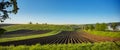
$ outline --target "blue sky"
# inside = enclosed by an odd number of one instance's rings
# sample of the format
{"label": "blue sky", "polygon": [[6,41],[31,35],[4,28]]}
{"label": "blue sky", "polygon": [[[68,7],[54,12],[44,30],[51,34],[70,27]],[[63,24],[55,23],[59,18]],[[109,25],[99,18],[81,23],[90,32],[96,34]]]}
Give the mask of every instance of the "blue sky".
{"label": "blue sky", "polygon": [[18,5],[20,9],[18,13],[16,15],[10,14],[11,19],[7,19],[4,23],[29,23],[31,21],[34,23],[39,22],[37,23],[42,23],[57,24],[82,24],[95,23],[100,22],[98,23],[106,22],[104,23],[111,22],[120,22],[120,0],[16,0],[18,1]]}

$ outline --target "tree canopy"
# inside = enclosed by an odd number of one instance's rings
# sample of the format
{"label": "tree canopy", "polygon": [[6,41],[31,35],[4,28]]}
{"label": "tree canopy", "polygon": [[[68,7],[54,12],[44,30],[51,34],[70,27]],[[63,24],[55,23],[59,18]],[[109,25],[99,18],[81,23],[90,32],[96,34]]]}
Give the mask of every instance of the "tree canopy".
{"label": "tree canopy", "polygon": [[[0,2],[0,21],[3,22],[5,21],[3,20],[7,20],[5,19],[9,18],[9,13],[13,13],[16,14],[17,13],[19,9],[17,5],[17,0],[9,0],[5,1],[7,0],[3,0],[1,1]],[[10,8],[12,8],[12,10],[7,10]]]}
{"label": "tree canopy", "polygon": [[107,28],[107,24],[103,23],[99,24],[101,23],[96,23],[95,28],[95,30],[100,31],[105,31]]}
{"label": "tree canopy", "polygon": [[117,28],[117,24],[115,23],[111,23],[111,27],[115,32],[116,26]]}

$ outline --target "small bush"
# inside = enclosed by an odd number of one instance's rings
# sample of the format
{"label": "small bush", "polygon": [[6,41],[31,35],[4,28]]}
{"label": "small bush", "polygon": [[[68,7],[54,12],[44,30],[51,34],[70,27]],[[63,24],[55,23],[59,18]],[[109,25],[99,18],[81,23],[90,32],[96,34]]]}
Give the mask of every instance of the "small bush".
{"label": "small bush", "polygon": [[2,28],[0,28],[0,35],[4,33],[6,30]]}

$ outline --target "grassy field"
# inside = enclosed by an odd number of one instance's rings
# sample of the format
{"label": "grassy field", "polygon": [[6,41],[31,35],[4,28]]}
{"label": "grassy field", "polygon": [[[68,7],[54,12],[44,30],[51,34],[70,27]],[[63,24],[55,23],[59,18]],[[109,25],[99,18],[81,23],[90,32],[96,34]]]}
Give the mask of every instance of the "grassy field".
{"label": "grassy field", "polygon": [[120,49],[119,45],[120,47],[120,42],[117,42],[117,46],[116,43],[110,42],[101,42],[99,43],[93,43],[95,44],[90,43],[86,43],[74,44],[56,44],[48,45],[50,44],[46,45],[42,45],[38,44],[29,46],[24,45],[16,46],[13,45],[9,46],[0,46],[0,50],[119,50]]}
{"label": "grassy field", "polygon": [[[38,44],[34,43],[37,45],[20,45],[16,46],[12,45],[8,46],[0,46],[0,50],[119,50],[120,48],[120,41],[119,41],[115,43],[113,42],[96,42],[92,43],[88,42],[87,43],[81,42],[83,43],[78,43],[72,44],[74,43],[64,44],[57,44],[59,43],[55,44],[49,44],[45,45],[47,44],[43,45]],[[5,38],[0,38],[0,42],[2,43],[3,42],[15,41],[22,40],[30,39],[34,38],[45,37],[58,34],[59,33],[62,31],[67,31],[70,33],[67,34],[66,32],[65,38],[66,37],[70,37],[70,36],[69,34],[71,34],[71,36],[73,35],[72,32],[69,32],[70,31],[74,31],[75,31],[74,27],[73,27],[69,25],[49,25],[33,24],[23,24],[19,25],[15,25],[3,27],[1,27],[7,30],[7,32],[19,30],[52,30],[52,31],[47,33],[41,34],[32,35],[24,36],[17,37]],[[107,32],[101,31],[86,31],[84,32],[88,32],[88,33],[100,36],[115,37],[120,38],[120,32],[111,32],[105,31]],[[63,38],[64,40],[63,36],[59,36],[59,37],[63,37],[59,39],[59,40]],[[76,30],[78,32],[83,30]],[[65,34],[60,33],[63,35]],[[79,34],[79,33],[77,34],[78,36]],[[73,32],[74,34],[76,33]],[[83,41],[83,38],[82,39]]]}
{"label": "grassy field", "polygon": [[26,29],[31,30],[55,30],[68,31],[73,31],[74,30],[72,26],[68,25],[51,25],[39,24],[23,24],[19,25],[15,25],[3,27],[6,31],[7,29],[7,32],[12,31],[24,29],[28,30]]}
{"label": "grassy field", "polygon": [[55,35],[61,32],[62,31],[52,31],[44,34],[40,34],[27,36],[16,37],[6,38],[0,38],[0,42],[5,42],[12,41],[23,40],[27,39],[36,38],[48,36]]}
{"label": "grassy field", "polygon": [[[33,35],[27,36],[16,37],[6,38],[0,38],[0,42],[5,42],[12,41],[23,40],[27,39],[36,38],[48,36],[55,35],[61,32],[62,31],[73,31],[74,29],[72,26],[68,25],[49,25],[35,24],[23,24],[19,25],[15,25],[3,27],[3,28],[7,30],[7,32],[18,30],[24,29],[29,30],[27,29],[32,30],[53,30],[53,31],[48,33],[42,34]],[[119,37],[120,33],[120,32],[111,32],[97,31],[85,31],[91,34],[102,36],[114,37],[118,37],[119,39],[120,35]]]}
{"label": "grassy field", "polygon": [[42,34],[33,35],[27,36],[15,37],[7,38],[0,38],[0,42],[5,42],[12,41],[23,40],[27,39],[36,38],[42,37],[49,36],[57,34],[62,31],[73,31],[74,30],[73,27],[72,27],[69,25],[52,25],[38,24],[23,24],[19,25],[15,25],[3,27],[1,27],[8,31],[5,32],[7,32],[19,30],[24,30],[22,29],[27,30],[51,30],[53,31],[48,33]]}
{"label": "grassy field", "polygon": [[96,35],[101,36],[113,37],[120,38],[120,32],[116,32],[104,31],[86,31],[84,32],[88,32],[88,33]]}

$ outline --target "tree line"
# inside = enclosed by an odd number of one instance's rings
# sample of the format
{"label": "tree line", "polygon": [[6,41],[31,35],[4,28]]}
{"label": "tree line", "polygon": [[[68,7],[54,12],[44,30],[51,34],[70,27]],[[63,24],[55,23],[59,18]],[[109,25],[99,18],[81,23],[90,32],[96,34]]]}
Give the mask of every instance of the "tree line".
{"label": "tree line", "polygon": [[91,30],[102,31],[106,31],[108,28],[109,25],[113,30],[114,31],[118,30],[117,29],[116,27],[119,25],[116,23],[109,23],[111,24],[105,23],[97,23],[95,24],[87,24],[82,27],[82,29],[87,30]]}

